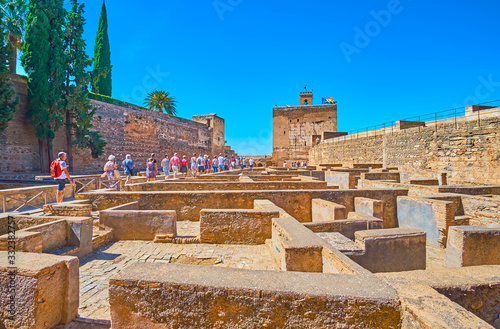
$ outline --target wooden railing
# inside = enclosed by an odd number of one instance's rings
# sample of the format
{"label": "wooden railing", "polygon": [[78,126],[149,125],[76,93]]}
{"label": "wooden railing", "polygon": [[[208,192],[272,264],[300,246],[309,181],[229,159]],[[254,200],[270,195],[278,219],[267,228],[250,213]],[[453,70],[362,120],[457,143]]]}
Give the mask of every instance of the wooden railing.
{"label": "wooden railing", "polygon": [[41,208],[38,204],[33,203],[35,199],[39,197],[39,196],[43,196],[44,200],[44,205],[47,204],[47,191],[48,190],[44,189],[34,196],[27,200],[22,200],[12,196],[17,196],[29,194],[33,192],[30,190],[22,191],[18,191],[14,193],[6,193],[2,194],[2,209],[3,213],[7,212],[7,201],[10,199],[21,203],[21,206],[17,207],[13,212],[17,212],[24,208],[29,206],[34,207],[39,209],[43,209],[43,205]]}

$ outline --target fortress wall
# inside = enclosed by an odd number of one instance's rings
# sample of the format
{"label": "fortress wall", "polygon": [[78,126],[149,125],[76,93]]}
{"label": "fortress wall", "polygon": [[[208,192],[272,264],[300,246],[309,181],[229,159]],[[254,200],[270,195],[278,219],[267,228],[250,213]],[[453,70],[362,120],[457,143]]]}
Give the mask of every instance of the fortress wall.
{"label": "fortress wall", "polygon": [[321,144],[312,148],[309,155],[311,164],[330,163],[341,163],[345,166],[351,166],[356,163],[383,163],[385,167],[399,167],[400,171],[409,173],[413,179],[426,178],[436,178],[436,174],[440,172],[447,172],[449,184],[500,184],[500,115],[483,118],[479,121],[462,118],[456,122],[456,126],[454,121],[446,120],[436,126],[418,127],[401,130],[386,128],[385,134],[382,130],[364,132],[354,135],[328,140]]}
{"label": "fortress wall", "polygon": [[[157,159],[161,159],[166,151],[171,157],[174,151],[178,152],[181,157],[184,153],[188,156],[193,153],[212,154],[211,133],[208,127],[204,124],[181,118],[171,117],[162,113],[148,112],[132,107],[128,108],[92,100],[92,105],[98,109],[93,121],[94,129],[99,130],[108,144],[105,149],[105,154],[98,159],[93,159],[89,150],[84,150],[74,147],[74,173],[88,173],[101,171],[109,155],[114,154],[121,163],[127,153],[131,154],[138,168],[145,168],[147,159],[153,151],[157,155]],[[13,76],[14,87],[20,98],[20,108],[6,130],[0,136],[0,174],[28,175],[35,171],[39,171],[38,139],[36,138],[34,128],[27,123],[26,114],[28,109],[26,80],[20,76]],[[67,151],[64,127],[56,131],[56,137],[53,143],[53,149],[55,156],[60,151]]]}

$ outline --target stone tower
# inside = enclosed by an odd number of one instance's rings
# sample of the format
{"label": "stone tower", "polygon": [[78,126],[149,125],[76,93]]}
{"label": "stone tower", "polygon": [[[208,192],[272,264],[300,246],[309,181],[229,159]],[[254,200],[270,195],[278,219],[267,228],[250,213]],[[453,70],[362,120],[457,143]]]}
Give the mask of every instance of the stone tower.
{"label": "stone tower", "polygon": [[308,159],[309,151],[317,142],[322,140],[324,133],[333,133],[337,132],[337,104],[332,104],[312,105],[313,95],[311,91],[300,92],[300,106],[273,107],[273,164],[280,165],[286,160],[287,162],[296,161],[303,161]]}

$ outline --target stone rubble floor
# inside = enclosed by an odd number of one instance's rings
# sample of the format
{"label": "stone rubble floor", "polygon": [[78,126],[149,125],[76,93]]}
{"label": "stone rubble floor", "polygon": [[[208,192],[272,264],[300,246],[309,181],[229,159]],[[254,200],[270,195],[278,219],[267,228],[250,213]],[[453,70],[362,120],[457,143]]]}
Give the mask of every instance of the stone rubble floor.
{"label": "stone rubble floor", "polygon": [[[193,264],[259,270],[276,270],[266,245],[257,245],[253,246],[243,245],[188,244],[154,243],[150,241],[115,241],[101,247],[92,253],[80,259],[80,305],[79,312],[80,316],[85,318],[110,320],[108,285],[110,277],[118,273],[131,262],[136,261]],[[190,236],[197,235],[199,231],[199,222],[178,222],[178,236]]]}

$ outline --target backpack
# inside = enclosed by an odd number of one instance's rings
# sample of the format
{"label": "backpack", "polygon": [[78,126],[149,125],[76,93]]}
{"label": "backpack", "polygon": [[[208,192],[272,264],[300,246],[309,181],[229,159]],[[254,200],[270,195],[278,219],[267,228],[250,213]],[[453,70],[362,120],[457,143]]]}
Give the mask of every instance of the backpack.
{"label": "backpack", "polygon": [[51,177],[55,179],[56,178],[60,176],[62,172],[62,170],[58,159],[52,162],[50,167]]}
{"label": "backpack", "polygon": [[199,166],[203,165],[203,160],[200,158],[197,159],[197,163]]}

